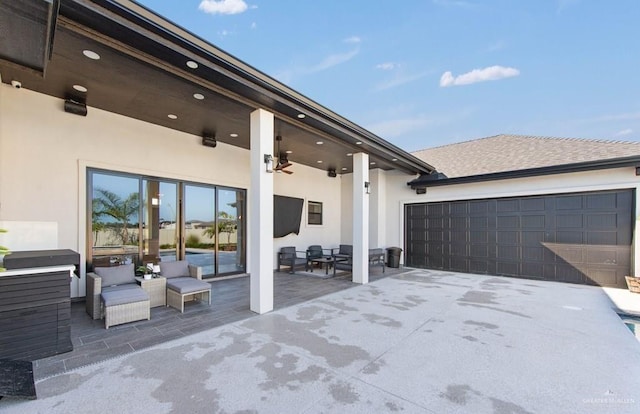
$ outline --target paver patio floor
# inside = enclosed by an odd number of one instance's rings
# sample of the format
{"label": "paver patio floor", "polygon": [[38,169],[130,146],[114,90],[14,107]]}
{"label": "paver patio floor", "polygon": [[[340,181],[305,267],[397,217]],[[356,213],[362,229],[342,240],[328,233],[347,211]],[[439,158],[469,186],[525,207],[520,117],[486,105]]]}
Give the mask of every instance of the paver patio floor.
{"label": "paver patio floor", "polygon": [[10,413],[93,413],[116,412],[156,413],[225,413],[242,412],[273,413],[362,413],[387,412],[426,413],[640,413],[640,345],[613,310],[611,302],[602,289],[588,286],[422,270],[385,277],[369,284],[333,293],[266,314],[221,326],[37,382],[38,400],[31,401],[1,399],[0,411]]}

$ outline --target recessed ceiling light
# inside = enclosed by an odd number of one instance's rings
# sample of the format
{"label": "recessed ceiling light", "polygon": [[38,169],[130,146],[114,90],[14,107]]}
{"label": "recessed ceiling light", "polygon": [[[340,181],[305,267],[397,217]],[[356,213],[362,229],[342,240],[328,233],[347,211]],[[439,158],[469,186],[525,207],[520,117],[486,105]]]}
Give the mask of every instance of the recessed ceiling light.
{"label": "recessed ceiling light", "polygon": [[374,165],[377,163],[375,162],[370,162],[370,165]]}
{"label": "recessed ceiling light", "polygon": [[322,160],[318,160],[318,161],[316,162],[320,164],[324,162]]}
{"label": "recessed ceiling light", "polygon": [[392,158],[392,162],[393,161],[395,162],[399,160],[396,158]]}
{"label": "recessed ceiling light", "polygon": [[100,59],[100,55],[97,53],[93,51],[89,50],[83,50],[83,52],[82,52],[86,57],[94,60],[98,60]]}
{"label": "recessed ceiling light", "polygon": [[294,152],[292,150],[288,150],[284,152],[286,152],[286,154],[291,154]]}
{"label": "recessed ceiling light", "polygon": [[76,85],[78,84],[74,85],[73,84],[73,89],[75,89],[77,91],[85,93],[87,92],[87,88],[81,85]]}
{"label": "recessed ceiling light", "polygon": [[345,154],[349,157],[354,156],[352,155],[354,154],[350,153]]}
{"label": "recessed ceiling light", "polygon": [[186,66],[192,69],[194,69],[198,68],[199,64],[194,61],[189,60],[189,61],[186,62]]}
{"label": "recessed ceiling light", "polygon": [[354,144],[359,145],[363,144],[362,143],[361,141],[358,141]]}
{"label": "recessed ceiling light", "polygon": [[238,135],[237,133],[231,133],[230,136],[231,137],[235,138],[239,136]]}
{"label": "recessed ceiling light", "polygon": [[198,100],[202,100],[204,99],[204,95],[203,95],[199,93],[195,93],[194,92],[193,97]]}
{"label": "recessed ceiling light", "polygon": [[341,167],[343,168],[340,170],[345,171],[347,170],[347,167]]}
{"label": "recessed ceiling light", "polygon": [[316,144],[319,145],[323,145],[323,141],[317,141]]}
{"label": "recessed ceiling light", "polygon": [[305,114],[301,113],[300,113],[296,116],[300,119],[304,119],[306,116]]}
{"label": "recessed ceiling light", "polygon": [[177,119],[178,117],[177,115],[173,114],[168,114],[167,117],[173,120]]}

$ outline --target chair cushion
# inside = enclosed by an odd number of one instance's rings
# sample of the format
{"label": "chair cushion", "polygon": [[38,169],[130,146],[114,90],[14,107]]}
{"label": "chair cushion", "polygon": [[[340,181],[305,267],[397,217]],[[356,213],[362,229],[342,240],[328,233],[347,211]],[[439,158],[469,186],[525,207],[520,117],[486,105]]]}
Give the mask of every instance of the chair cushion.
{"label": "chair cushion", "polygon": [[134,284],[135,280],[134,263],[125,265],[110,267],[96,267],[94,271],[102,280],[102,286],[109,286],[125,284]]}
{"label": "chair cushion", "polygon": [[101,294],[102,299],[106,307],[144,301],[148,301],[149,299],[147,292],[135,284],[130,284],[128,285],[123,285],[104,288]]}
{"label": "chair cushion", "polygon": [[167,279],[179,277],[188,277],[190,276],[188,264],[187,260],[179,260],[181,261],[164,262],[160,262],[160,267],[161,275]]}
{"label": "chair cushion", "polygon": [[177,278],[167,279],[167,288],[172,290],[181,294],[186,294],[199,291],[207,290],[211,290],[211,284],[200,280],[189,277],[181,277]]}

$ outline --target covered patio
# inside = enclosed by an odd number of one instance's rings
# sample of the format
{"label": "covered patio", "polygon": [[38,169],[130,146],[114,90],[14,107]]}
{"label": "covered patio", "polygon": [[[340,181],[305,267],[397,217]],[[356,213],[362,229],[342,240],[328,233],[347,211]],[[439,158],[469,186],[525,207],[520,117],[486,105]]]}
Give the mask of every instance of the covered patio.
{"label": "covered patio", "polygon": [[[212,302],[210,307],[206,302],[192,302],[187,304],[183,314],[170,307],[157,307],[151,309],[151,319],[119,325],[106,330],[103,320],[92,320],[86,311],[84,301],[75,301],[71,307],[71,332],[74,349],[70,352],[34,361],[34,375],[36,380],[64,373],[77,368],[113,358],[192,334],[256,316],[249,308],[249,298],[250,280],[248,276],[242,276],[212,282]],[[300,272],[293,274],[274,271],[274,309],[281,309],[357,286],[351,280],[351,274],[345,273],[329,278],[323,278],[323,272],[317,269],[318,278]],[[377,267],[370,272],[371,281],[403,273],[408,270],[387,268],[384,273]]]}

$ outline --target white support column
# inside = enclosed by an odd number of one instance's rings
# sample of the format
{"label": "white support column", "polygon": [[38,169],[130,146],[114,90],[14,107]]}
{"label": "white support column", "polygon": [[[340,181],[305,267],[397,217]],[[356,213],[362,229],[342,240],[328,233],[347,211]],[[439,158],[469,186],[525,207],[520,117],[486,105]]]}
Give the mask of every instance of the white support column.
{"label": "white support column", "polygon": [[262,314],[273,310],[274,295],[273,274],[274,268],[273,259],[274,255],[273,230],[273,174],[265,171],[264,154],[273,155],[274,114],[259,108],[250,114],[250,154],[251,188],[249,195],[249,230],[250,292],[250,309],[254,312]]}
{"label": "white support column", "polygon": [[386,172],[381,169],[374,169],[370,171],[371,193],[369,197],[370,203],[369,246],[372,248],[382,248],[387,247],[386,232],[386,204],[387,200],[386,187]]}
{"label": "white support column", "polygon": [[365,183],[369,183],[369,158],[368,154],[362,153],[357,153],[353,155],[353,241],[353,259],[352,280],[354,283],[367,284],[369,280],[368,254],[369,238],[369,196],[365,187]]}
{"label": "white support column", "polygon": [[635,216],[633,234],[632,239],[631,272],[633,276],[638,277],[640,276],[640,186],[636,186],[635,191]]}

